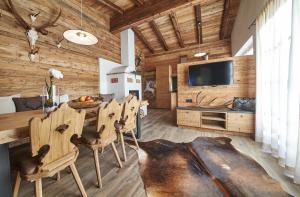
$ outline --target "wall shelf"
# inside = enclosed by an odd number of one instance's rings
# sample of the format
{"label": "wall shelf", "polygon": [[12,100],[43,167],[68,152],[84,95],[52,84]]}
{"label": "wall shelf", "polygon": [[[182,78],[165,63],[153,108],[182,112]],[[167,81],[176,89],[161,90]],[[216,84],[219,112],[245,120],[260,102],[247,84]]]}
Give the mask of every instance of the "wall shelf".
{"label": "wall shelf", "polygon": [[216,117],[202,116],[201,119],[204,120],[211,120],[222,121],[226,121],[226,119],[217,117]]}
{"label": "wall shelf", "polygon": [[204,111],[199,113],[201,113],[200,119],[201,121],[201,127],[203,128],[212,129],[223,130],[227,130],[227,113],[225,112],[206,112]]}

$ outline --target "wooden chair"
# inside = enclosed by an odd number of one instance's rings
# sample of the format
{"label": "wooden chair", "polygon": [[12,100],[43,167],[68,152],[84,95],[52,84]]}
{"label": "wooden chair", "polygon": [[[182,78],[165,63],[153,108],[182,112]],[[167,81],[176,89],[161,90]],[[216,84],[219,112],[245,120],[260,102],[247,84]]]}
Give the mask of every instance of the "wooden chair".
{"label": "wooden chair", "polygon": [[16,197],[18,194],[21,178],[31,182],[35,182],[35,195],[38,197],[42,197],[42,177],[50,177],[69,166],[81,193],[85,197],[87,196],[75,166],[75,162],[78,156],[79,151],[75,144],[76,139],[81,136],[85,118],[85,111],[83,110],[79,112],[71,108],[65,103],[60,105],[58,109],[48,115],[45,119],[33,118],[30,122],[30,128],[31,150],[28,154],[23,154],[20,158],[16,158],[17,175],[14,187],[13,196]]}
{"label": "wooden chair", "polygon": [[99,108],[98,115],[96,130],[91,132],[84,132],[81,140],[84,145],[93,151],[94,155],[94,159],[96,171],[98,182],[98,187],[102,188],[102,183],[101,176],[99,159],[98,152],[101,147],[102,151],[106,146],[111,145],[114,152],[116,158],[119,164],[120,168],[122,168],[122,164],[115,146],[114,141],[117,140],[117,135],[115,125],[120,119],[122,111],[123,105],[119,104],[114,98],[106,106],[102,106]]}
{"label": "wooden chair", "polygon": [[124,109],[122,115],[122,117],[120,123],[121,124],[118,129],[118,131],[120,135],[122,148],[124,159],[125,162],[127,159],[126,155],[124,137],[124,133],[126,133],[130,132],[133,138],[136,145],[137,149],[139,149],[139,146],[137,140],[135,136],[134,129],[136,129],[136,117],[139,112],[140,105],[140,101],[138,101],[136,96],[131,96],[131,95],[127,97],[124,105]]}

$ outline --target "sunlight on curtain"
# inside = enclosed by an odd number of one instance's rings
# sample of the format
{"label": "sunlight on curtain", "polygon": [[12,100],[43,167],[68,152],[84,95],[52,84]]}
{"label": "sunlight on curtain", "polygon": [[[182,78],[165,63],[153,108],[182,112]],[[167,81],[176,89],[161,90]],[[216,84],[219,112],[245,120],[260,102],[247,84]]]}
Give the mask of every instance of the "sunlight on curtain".
{"label": "sunlight on curtain", "polygon": [[299,0],[270,0],[265,8],[256,21],[256,34],[257,42],[256,46],[257,56],[257,87],[256,126],[256,141],[263,143],[263,151],[270,153],[279,159],[279,164],[285,168],[285,174],[294,178],[295,182],[300,183],[300,137],[299,133],[300,129],[299,123],[300,101],[300,65],[299,59],[300,55],[299,46],[299,27],[300,23],[299,16]]}

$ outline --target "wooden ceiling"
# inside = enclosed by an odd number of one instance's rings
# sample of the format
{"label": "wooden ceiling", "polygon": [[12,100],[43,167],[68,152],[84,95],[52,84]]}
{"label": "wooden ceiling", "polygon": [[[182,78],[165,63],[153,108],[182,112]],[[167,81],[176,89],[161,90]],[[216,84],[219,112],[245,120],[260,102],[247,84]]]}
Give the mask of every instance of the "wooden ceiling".
{"label": "wooden ceiling", "polygon": [[231,33],[236,15],[239,7],[240,0],[86,0],[85,4],[94,8],[99,12],[109,15],[111,19],[111,32],[116,33],[128,28],[132,28],[136,34],[136,42],[139,48],[144,52],[146,56],[164,51],[170,51],[195,45],[202,43],[207,43],[230,38]]}

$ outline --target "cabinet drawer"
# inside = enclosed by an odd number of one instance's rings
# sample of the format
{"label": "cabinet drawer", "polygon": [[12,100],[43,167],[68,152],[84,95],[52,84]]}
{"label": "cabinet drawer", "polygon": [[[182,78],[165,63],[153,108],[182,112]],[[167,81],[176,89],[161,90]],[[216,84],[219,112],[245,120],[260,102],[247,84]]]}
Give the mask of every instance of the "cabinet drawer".
{"label": "cabinet drawer", "polygon": [[228,125],[228,131],[242,132],[245,133],[254,133],[255,131],[255,115],[250,113],[228,113],[227,117]]}
{"label": "cabinet drawer", "polygon": [[177,124],[179,125],[195,127],[200,127],[200,113],[199,111],[181,110],[177,110]]}

